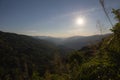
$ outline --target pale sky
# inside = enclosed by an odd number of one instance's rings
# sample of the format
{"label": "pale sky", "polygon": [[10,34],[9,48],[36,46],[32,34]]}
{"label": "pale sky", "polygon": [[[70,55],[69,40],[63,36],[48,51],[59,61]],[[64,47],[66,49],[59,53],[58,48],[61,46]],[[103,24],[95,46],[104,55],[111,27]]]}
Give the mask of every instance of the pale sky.
{"label": "pale sky", "polygon": [[[98,20],[103,26],[103,33],[108,33],[111,26],[108,21],[103,11],[99,2],[99,0],[0,0],[0,30],[3,31],[11,32],[28,35],[37,36],[49,36],[60,37],[79,36],[85,36],[99,34],[99,31],[97,27],[96,26]],[[113,23],[114,24],[115,22],[113,14],[111,14],[111,12],[112,8],[116,8],[114,9],[120,8],[120,0],[105,0],[106,7]],[[82,24],[76,24],[76,20],[79,18],[83,20]]]}

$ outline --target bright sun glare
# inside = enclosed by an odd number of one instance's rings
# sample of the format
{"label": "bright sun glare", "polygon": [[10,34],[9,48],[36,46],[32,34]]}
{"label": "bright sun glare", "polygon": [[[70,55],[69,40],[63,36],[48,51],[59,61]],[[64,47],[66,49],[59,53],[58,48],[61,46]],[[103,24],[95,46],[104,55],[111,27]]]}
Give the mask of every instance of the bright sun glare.
{"label": "bright sun glare", "polygon": [[85,22],[83,18],[81,17],[80,17],[76,19],[75,23],[78,25],[84,25]]}

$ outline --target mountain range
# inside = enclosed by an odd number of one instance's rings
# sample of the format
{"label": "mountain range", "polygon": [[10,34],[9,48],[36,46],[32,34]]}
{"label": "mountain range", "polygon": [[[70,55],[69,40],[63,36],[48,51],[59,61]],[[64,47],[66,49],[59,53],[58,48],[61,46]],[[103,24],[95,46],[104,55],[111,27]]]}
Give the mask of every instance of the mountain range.
{"label": "mountain range", "polygon": [[73,49],[78,50],[85,46],[91,45],[95,44],[99,42],[104,38],[110,35],[111,34],[105,34],[103,35],[99,35],[85,36],[76,36],[65,38],[59,38],[47,36],[35,36],[36,38],[48,41],[53,43],[57,45],[58,46],[62,46],[66,47],[70,49]]}

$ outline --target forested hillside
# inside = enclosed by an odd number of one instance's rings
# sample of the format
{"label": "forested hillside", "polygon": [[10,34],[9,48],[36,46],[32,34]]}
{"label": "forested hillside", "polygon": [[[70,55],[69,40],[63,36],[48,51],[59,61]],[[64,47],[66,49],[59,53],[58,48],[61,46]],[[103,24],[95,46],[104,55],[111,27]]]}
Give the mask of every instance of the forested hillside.
{"label": "forested hillside", "polygon": [[37,39],[35,39],[29,36],[21,35],[10,33],[0,32],[0,80],[18,80],[26,78],[28,79],[28,77],[32,77],[33,73],[37,72],[36,71],[40,73],[40,75],[43,75],[45,71],[50,64],[50,60],[51,60],[54,54],[55,52],[56,54],[57,49],[55,45],[49,42],[43,40]]}

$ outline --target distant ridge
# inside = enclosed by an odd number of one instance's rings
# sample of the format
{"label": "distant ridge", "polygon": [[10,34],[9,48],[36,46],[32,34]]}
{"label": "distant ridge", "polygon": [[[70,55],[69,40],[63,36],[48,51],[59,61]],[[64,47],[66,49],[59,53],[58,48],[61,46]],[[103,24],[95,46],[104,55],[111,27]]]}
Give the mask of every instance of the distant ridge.
{"label": "distant ridge", "polygon": [[71,49],[76,49],[77,50],[85,46],[94,44],[101,41],[102,39],[112,34],[103,34],[105,35],[100,35],[86,36],[74,36],[66,38],[58,38],[47,36],[37,36],[37,38],[42,39],[48,41],[50,41],[54,43],[59,46],[61,45]]}

